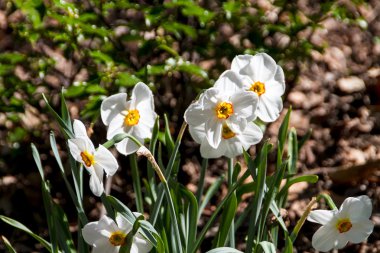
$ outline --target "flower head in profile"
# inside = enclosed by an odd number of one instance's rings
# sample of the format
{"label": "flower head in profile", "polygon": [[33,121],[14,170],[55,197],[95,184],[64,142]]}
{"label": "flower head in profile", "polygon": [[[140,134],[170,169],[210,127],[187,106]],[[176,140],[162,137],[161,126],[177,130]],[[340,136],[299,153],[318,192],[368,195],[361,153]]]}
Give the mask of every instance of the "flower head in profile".
{"label": "flower head in profile", "polygon": [[322,225],[313,236],[312,241],[312,246],[319,251],[326,252],[332,249],[339,249],[344,247],[348,242],[359,243],[367,239],[372,232],[374,227],[374,225],[370,219],[372,208],[372,204],[370,198],[364,195],[357,197],[349,197],[343,202],[339,210],[315,210],[310,213],[308,217],[309,221],[318,223]]}
{"label": "flower head in profile", "polygon": [[219,147],[223,137],[223,131],[229,130],[233,133],[238,133],[244,131],[248,123],[255,119],[256,117],[255,113],[258,99],[258,96],[254,93],[249,93],[240,89],[242,84],[237,74],[231,71],[226,71],[221,76],[213,87],[205,91],[201,96],[198,101],[190,105],[186,111],[184,116],[185,120],[191,128],[196,127],[203,128],[204,136],[210,146],[215,149]]}
{"label": "flower head in profile", "polygon": [[[128,234],[132,231],[133,226],[126,218],[119,214],[117,214],[116,218],[116,222],[107,216],[103,216],[99,221],[87,223],[82,230],[82,234],[85,241],[93,247],[92,253],[115,253],[119,252],[120,247],[126,243],[126,238]],[[143,236],[138,230],[136,234],[133,237],[130,253],[148,253],[152,249],[153,245],[147,240]],[[136,213],[134,214],[141,215]]]}
{"label": "flower head in profile", "polygon": [[229,158],[233,158],[243,153],[243,149],[245,150],[261,141],[263,134],[260,128],[252,122],[249,122],[243,131],[238,130],[236,131],[231,130],[226,123],[222,125],[221,136],[221,140],[218,146],[215,148],[210,145],[207,140],[206,135],[204,124],[197,126],[189,126],[189,130],[192,137],[195,141],[201,145],[200,148],[201,156],[205,158],[218,158],[222,156],[225,156]]}
{"label": "flower head in profile", "polygon": [[[150,89],[143,83],[137,83],[132,91],[131,99],[127,102],[127,93],[122,93],[116,94],[109,97],[104,100],[101,105],[101,117],[104,124],[108,126],[107,137],[108,141],[116,135],[120,133],[126,133],[133,136],[143,144],[145,138],[150,138],[152,134],[152,130],[157,116],[154,110],[153,95]],[[115,145],[117,149],[121,154],[128,155],[137,151],[138,145],[128,138],[126,138]]]}
{"label": "flower head in profile", "polygon": [[285,83],[283,70],[270,56],[264,53],[259,53],[254,56],[248,55],[238,55],[232,60],[231,70],[239,74],[243,81],[243,89],[256,93],[259,97],[257,112],[258,117],[265,122],[273,122],[278,118],[283,106],[282,100],[281,96],[285,93]]}
{"label": "flower head in profile", "polygon": [[86,129],[82,122],[78,120],[74,120],[73,127],[75,138],[68,140],[69,149],[71,154],[75,160],[83,164],[90,174],[90,189],[96,196],[100,196],[104,190],[103,183],[103,179],[104,171],[106,172],[107,176],[111,176],[115,174],[118,168],[118,164],[115,158],[109,150],[100,144],[97,150],[87,135]]}

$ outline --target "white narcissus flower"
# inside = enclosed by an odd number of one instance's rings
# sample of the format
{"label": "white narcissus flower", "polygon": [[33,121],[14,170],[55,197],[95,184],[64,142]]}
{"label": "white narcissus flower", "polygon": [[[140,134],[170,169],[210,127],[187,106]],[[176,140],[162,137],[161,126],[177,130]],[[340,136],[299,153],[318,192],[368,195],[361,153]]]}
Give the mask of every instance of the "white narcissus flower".
{"label": "white narcissus flower", "polygon": [[348,242],[359,243],[367,239],[372,232],[374,227],[374,225],[370,219],[372,211],[372,204],[370,198],[364,195],[357,197],[349,197],[343,202],[339,210],[315,210],[310,213],[308,217],[309,221],[318,223],[323,225],[321,226],[312,237],[312,246],[319,251],[326,252],[332,249],[339,249],[344,247]]}
{"label": "white narcissus flower", "polygon": [[234,58],[231,65],[231,70],[239,74],[243,81],[243,89],[249,91],[256,93],[259,97],[259,100],[257,110],[257,115],[263,122],[273,122],[278,118],[280,113],[283,108],[283,104],[281,96],[285,93],[285,82],[283,70],[270,56],[264,53],[259,53],[254,56],[248,55],[239,55]]}
{"label": "white narcissus flower", "polygon": [[200,151],[202,157],[207,158],[218,158],[222,156],[225,156],[229,158],[233,158],[243,153],[243,149],[246,150],[251,146],[256,144],[262,140],[263,134],[260,128],[252,122],[249,122],[245,128],[243,132],[239,131],[235,132],[230,129],[226,123],[222,124],[221,140],[218,146],[214,149],[208,142],[206,136],[204,124],[195,127],[189,126],[190,133],[193,138],[197,143],[201,144]]}
{"label": "white narcissus flower", "polygon": [[204,128],[205,136],[209,144],[212,148],[217,149],[222,141],[222,133],[223,129],[230,129],[233,133],[242,132],[246,127],[248,123],[255,119],[256,115],[255,114],[258,98],[258,97],[255,93],[247,92],[240,89],[242,84],[237,74],[231,71],[225,71],[216,82],[215,86],[205,91],[199,99],[199,101],[190,105],[186,111],[184,117],[185,121],[189,124],[189,127],[198,127],[202,126]]}
{"label": "white narcissus flower", "polygon": [[96,196],[100,196],[104,192],[103,181],[103,170],[106,172],[107,176],[111,176],[115,174],[118,168],[118,164],[115,158],[109,150],[103,146],[99,145],[98,149],[95,149],[93,144],[87,135],[86,129],[82,122],[78,120],[74,120],[73,127],[75,138],[68,140],[68,143],[71,155],[73,156],[75,160],[83,164],[90,174],[90,189]]}
{"label": "white narcissus flower", "polygon": [[[92,253],[115,253],[119,252],[120,247],[126,243],[126,237],[128,233],[132,231],[133,226],[126,218],[119,214],[117,214],[116,218],[116,222],[110,218],[106,216],[102,216],[100,220],[95,222],[91,222],[85,225],[82,230],[82,234],[85,241],[93,247]],[[131,248],[131,253],[148,253],[152,249],[153,245],[147,240],[144,237],[138,230],[136,234],[133,237]],[[134,214],[141,215],[136,213]]]}
{"label": "white narcissus flower", "polygon": [[[145,138],[151,138],[153,127],[157,116],[154,110],[153,95],[150,89],[143,83],[137,83],[132,91],[131,100],[127,101],[127,93],[122,93],[116,94],[109,97],[104,100],[101,105],[101,117],[104,124],[108,126],[107,137],[108,141],[116,135],[120,133],[126,133],[133,136],[143,144]],[[138,145],[128,138],[126,138],[115,145],[117,149],[121,154],[128,155],[137,151]]]}

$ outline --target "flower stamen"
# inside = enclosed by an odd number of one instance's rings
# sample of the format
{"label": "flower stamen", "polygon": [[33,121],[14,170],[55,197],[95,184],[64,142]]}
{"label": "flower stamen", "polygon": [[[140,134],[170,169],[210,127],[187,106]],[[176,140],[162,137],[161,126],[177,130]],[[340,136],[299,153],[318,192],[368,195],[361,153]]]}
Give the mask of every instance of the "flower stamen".
{"label": "flower stamen", "polygon": [[89,167],[95,163],[94,157],[95,156],[86,151],[84,151],[80,153],[80,155],[82,159],[82,160],[87,167]]}
{"label": "flower stamen", "polygon": [[112,235],[109,237],[109,242],[114,246],[121,246],[125,244],[125,241],[127,234],[126,234],[121,231],[117,231],[110,234]]}
{"label": "flower stamen", "polygon": [[216,107],[216,112],[217,118],[222,119],[226,119],[233,114],[233,107],[232,103],[224,102],[220,102]]}
{"label": "flower stamen", "polygon": [[130,109],[132,110],[128,110],[126,116],[125,114],[124,123],[127,126],[133,126],[138,124],[139,123],[140,115],[138,110],[136,109]]}
{"label": "flower stamen", "polygon": [[227,124],[223,124],[222,129],[222,136],[224,139],[228,139],[233,138],[236,134],[229,128]]}
{"label": "flower stamen", "polygon": [[347,219],[342,219],[338,220],[338,221],[336,225],[337,228],[340,233],[344,233],[348,231],[352,228],[352,224],[349,219],[345,218]]}
{"label": "flower stamen", "polygon": [[265,84],[259,81],[255,82],[251,85],[251,86],[249,90],[254,92],[259,96],[260,96],[265,93]]}

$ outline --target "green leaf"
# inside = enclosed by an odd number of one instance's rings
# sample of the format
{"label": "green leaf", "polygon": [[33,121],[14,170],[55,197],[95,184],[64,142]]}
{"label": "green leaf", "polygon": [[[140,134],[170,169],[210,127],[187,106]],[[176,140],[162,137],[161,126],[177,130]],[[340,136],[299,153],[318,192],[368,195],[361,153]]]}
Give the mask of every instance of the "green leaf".
{"label": "green leaf", "polygon": [[244,253],[240,251],[233,248],[225,247],[219,247],[221,248],[217,248],[206,252],[207,253]]}
{"label": "green leaf", "polygon": [[64,96],[64,88],[62,88],[61,93],[61,112],[62,118],[68,128],[71,132],[73,132],[73,128],[72,127],[70,114],[68,110],[68,109]]}
{"label": "green leaf", "polygon": [[17,253],[16,251],[12,246],[8,240],[5,236],[1,236],[1,237],[3,241],[5,246],[9,253]]}
{"label": "green leaf", "polygon": [[67,123],[56,113],[56,112],[51,106],[46,98],[44,94],[42,94],[44,100],[46,104],[48,109],[53,115],[56,120],[61,128],[68,138],[74,138],[74,135],[73,132],[69,129],[72,128],[65,124]]}
{"label": "green leaf", "polygon": [[265,253],[276,253],[276,249],[274,245],[273,244],[273,243],[267,241],[263,241],[258,244],[261,246]]}
{"label": "green leaf", "polygon": [[50,252],[52,252],[52,248],[51,244],[41,237],[31,231],[31,230],[21,223],[15,220],[5,216],[1,215],[0,214],[0,219],[4,222],[10,225],[27,233],[35,239],[40,243],[41,243],[43,247],[44,247]]}
{"label": "green leaf", "polygon": [[134,224],[136,218],[130,209],[117,199],[114,197],[109,195],[107,198],[108,201],[112,206],[115,210],[117,212],[124,216],[130,223],[130,224]]}
{"label": "green leaf", "polygon": [[196,238],[198,215],[198,204],[196,199],[193,193],[188,190],[188,189],[181,185],[179,185],[181,193],[185,198],[187,201],[187,207],[185,210],[185,215],[187,227],[187,241],[186,243],[187,247],[188,247],[194,243]]}
{"label": "green leaf", "polygon": [[297,134],[295,128],[292,128],[289,133],[288,142],[288,156],[289,154],[288,168],[289,174],[292,175],[296,174],[297,170],[298,150],[299,150],[298,147]]}
{"label": "green leaf", "polygon": [[122,87],[132,87],[136,84],[141,81],[139,78],[132,74],[127,72],[119,72],[116,77],[115,84]]}
{"label": "green leaf", "polygon": [[225,203],[225,205],[221,218],[219,229],[217,244],[217,247],[224,246],[229,232],[232,224],[234,223],[234,219],[237,207],[237,201],[236,196],[234,193],[229,200]]}
{"label": "green leaf", "polygon": [[200,216],[201,216],[204,209],[207,205],[211,199],[219,189],[220,187],[220,186],[224,180],[224,176],[220,176],[209,188],[207,191],[201,204],[198,211],[198,219],[196,220],[199,220]]}
{"label": "green leaf", "polygon": [[279,144],[278,148],[279,148],[281,154],[283,153],[284,149],[284,147],[286,140],[287,133],[289,125],[289,124],[290,115],[292,110],[291,106],[288,110],[286,115],[280,127],[278,135]]}

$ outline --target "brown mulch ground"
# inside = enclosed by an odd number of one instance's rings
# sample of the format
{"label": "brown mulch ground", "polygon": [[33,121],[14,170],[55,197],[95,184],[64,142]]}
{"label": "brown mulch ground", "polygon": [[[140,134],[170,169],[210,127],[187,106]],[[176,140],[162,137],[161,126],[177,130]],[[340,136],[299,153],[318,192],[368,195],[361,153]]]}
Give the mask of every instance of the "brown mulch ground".
{"label": "brown mulch ground", "polygon": [[[328,191],[339,205],[346,197],[367,194],[373,201],[373,214],[372,219],[375,224],[375,230],[366,243],[349,246],[339,252],[380,252],[380,188],[379,184],[380,164],[380,1],[372,0],[368,6],[357,9],[367,22],[368,28],[363,30],[358,26],[330,19],[325,20],[321,29],[311,36],[314,43],[321,45],[328,45],[324,53],[313,52],[313,61],[303,66],[300,77],[294,87],[287,86],[287,95],[284,99],[286,108],[293,107],[291,126],[295,127],[300,138],[307,133],[308,129],[313,129],[311,137],[300,151],[299,173],[320,175],[320,180],[316,185],[300,184],[294,186],[290,193],[287,219],[290,225],[294,225],[311,198],[321,192]],[[9,158],[14,173],[0,178],[0,212],[23,222],[42,235],[46,235],[46,223],[40,193],[39,176],[32,161],[29,147],[22,147],[20,152],[25,154],[25,160]],[[196,187],[199,164],[196,154],[183,159],[183,181],[192,191]],[[34,242],[25,234],[10,229],[1,224],[0,233],[15,241],[15,245],[20,252],[31,252],[35,247]],[[306,222],[295,245],[297,252],[314,252],[311,246],[311,237],[317,226]],[[225,171],[226,166],[222,159],[212,163],[207,173],[206,187]],[[117,196],[132,191],[131,184],[120,176],[114,178],[113,193]],[[66,191],[54,193],[70,217],[75,215],[70,200],[65,199]],[[98,217],[100,206],[95,198],[90,197],[85,204],[89,209],[90,217]],[[275,144],[280,120],[268,126],[266,136]],[[198,147],[188,138],[184,142],[183,151]],[[57,189],[66,189],[59,178],[51,178]],[[214,207],[210,206],[205,211],[205,220],[211,214]],[[55,169],[55,163],[47,164],[47,174]],[[128,167],[128,159],[123,157],[118,161]],[[40,150],[43,154],[49,154],[49,150]],[[71,230],[76,231],[74,222]],[[4,249],[0,242],[0,250]],[[30,171],[26,174],[25,167]],[[41,158],[47,160],[46,155]],[[298,8],[307,8],[305,5]],[[282,116],[286,113],[284,109]]]}

